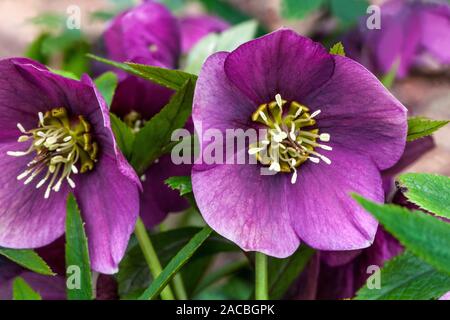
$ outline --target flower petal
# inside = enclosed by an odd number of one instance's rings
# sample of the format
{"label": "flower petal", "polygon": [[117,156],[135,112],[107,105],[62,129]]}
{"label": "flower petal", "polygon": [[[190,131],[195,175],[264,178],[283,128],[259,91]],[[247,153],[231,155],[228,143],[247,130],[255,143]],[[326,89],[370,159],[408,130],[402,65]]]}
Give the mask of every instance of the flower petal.
{"label": "flower petal", "polygon": [[219,33],[225,30],[229,27],[228,23],[218,17],[206,15],[202,15],[200,16],[192,16],[182,17],[180,20],[180,24],[182,44],[182,50],[184,54],[188,53],[196,44],[200,40],[207,35],[211,33]]}
{"label": "flower petal", "polygon": [[165,6],[153,1],[147,1],[130,10],[123,13],[114,19],[111,25],[105,33],[104,37],[106,48],[110,58],[119,61],[129,60],[136,57],[149,58],[158,61],[169,68],[173,68],[177,66],[180,53],[181,53],[181,41],[178,21]]}
{"label": "flower petal", "polygon": [[370,156],[381,170],[389,168],[399,160],[405,148],[407,129],[406,108],[379,82],[377,78],[358,63],[345,57],[335,56],[336,66],[333,76],[324,86],[312,93],[304,100],[305,104],[313,110],[318,110],[322,111],[316,119],[321,132],[331,133],[330,145],[345,148],[351,151]]}
{"label": "flower petal", "polygon": [[42,177],[38,176],[31,182],[25,186],[22,181],[18,181],[16,177],[27,169],[27,163],[32,160],[34,155],[19,157],[13,157],[6,154],[7,151],[16,151],[25,149],[24,143],[0,143],[0,166],[2,170],[0,177],[0,201],[1,205],[0,216],[0,246],[11,248],[35,248],[47,245],[59,237],[64,233],[65,227],[66,200],[68,189],[64,183],[59,192],[52,192],[49,199],[44,199],[44,194],[46,189],[45,185],[38,189],[35,187]]}
{"label": "flower petal", "polygon": [[350,193],[355,192],[375,201],[382,202],[384,198],[381,178],[377,167],[370,158],[357,154],[353,154],[337,148],[326,155],[333,161],[329,166],[322,162],[318,164],[306,163],[299,168],[299,175],[296,184],[291,184],[287,181],[286,193],[289,198],[287,204],[291,219],[291,223],[301,240],[316,249],[332,251],[361,249],[369,246],[373,241],[378,225],[377,221],[351,198]]}
{"label": "flower petal", "polygon": [[273,101],[276,94],[280,94],[284,99],[300,101],[309,92],[321,86],[331,77],[334,67],[334,61],[323,46],[297,34],[291,30],[281,29],[270,34],[243,44],[229,55],[225,63],[225,71],[230,81],[258,105],[262,103]]}
{"label": "flower petal", "polygon": [[260,174],[260,165],[218,165],[206,171],[197,171],[195,167],[192,172],[192,181],[195,198],[199,208],[206,222],[218,233],[240,246],[245,251],[258,251],[275,257],[282,258],[289,256],[296,250],[300,242],[289,221],[289,214],[287,210],[287,202],[292,201],[291,196],[285,189],[285,176],[280,175],[270,176],[264,176]]}
{"label": "flower petal", "polygon": [[94,171],[80,176],[77,186],[74,191],[85,225],[88,240],[92,268],[96,271],[103,273],[110,274],[117,272],[119,263],[125,252],[130,236],[134,229],[139,210],[139,192],[135,181],[123,174],[117,165],[115,158],[103,153],[95,167]]}
{"label": "flower petal", "polygon": [[44,111],[48,109],[51,101],[46,94],[46,88],[37,87],[29,82],[27,74],[24,74],[21,69],[16,66],[21,65],[33,65],[44,69],[45,67],[31,60],[23,58],[13,58],[9,59],[0,60],[0,115],[0,141],[4,139],[17,139],[20,133],[16,125],[19,121],[27,130],[35,127],[38,120],[37,115],[39,111]]}
{"label": "flower petal", "polygon": [[165,155],[158,160],[158,162],[151,165],[145,174],[145,179],[142,183],[143,187],[143,192],[141,196],[141,216],[146,226],[150,228],[160,223],[166,217],[168,213],[180,211],[186,209],[189,205],[186,199],[185,199],[179,195],[179,191],[170,189],[170,187],[165,184],[165,180],[173,176],[183,176],[190,175],[191,167],[190,165],[175,165],[172,161],[170,155]]}
{"label": "flower petal", "polygon": [[239,128],[248,128],[251,124],[251,115],[256,110],[257,106],[250,100],[231,83],[226,76],[224,70],[224,64],[226,59],[229,54],[224,52],[220,52],[210,56],[204,64],[200,73],[196,86],[193,109],[193,117],[194,125],[197,131],[201,128],[205,131],[209,129],[218,129],[224,132],[226,129]]}

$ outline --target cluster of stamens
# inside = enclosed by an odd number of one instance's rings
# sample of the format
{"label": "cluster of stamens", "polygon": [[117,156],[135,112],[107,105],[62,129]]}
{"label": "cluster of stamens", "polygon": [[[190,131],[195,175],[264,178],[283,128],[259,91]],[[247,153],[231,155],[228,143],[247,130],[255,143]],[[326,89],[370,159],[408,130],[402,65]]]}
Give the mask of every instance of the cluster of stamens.
{"label": "cluster of stamens", "polygon": [[40,188],[48,182],[44,197],[49,198],[51,191],[58,192],[61,188],[62,182],[67,181],[71,188],[75,188],[75,184],[71,177],[71,174],[84,173],[93,169],[98,156],[98,145],[92,138],[91,129],[90,125],[83,116],[69,117],[66,108],[55,108],[43,114],[42,111],[38,113],[39,120],[37,128],[29,130],[25,129],[22,124],[18,123],[17,126],[22,134],[18,139],[18,142],[32,142],[26,151],[7,151],[8,156],[20,157],[25,156],[35,153],[35,157],[27,164],[27,169],[16,177],[19,181],[24,179],[24,185],[31,183],[35,178],[42,178],[36,183],[36,188]]}
{"label": "cluster of stamens", "polygon": [[257,160],[262,164],[268,166],[271,171],[277,172],[293,173],[290,181],[294,184],[297,179],[297,168],[303,163],[308,160],[316,164],[322,161],[331,165],[331,160],[322,154],[317,152],[317,148],[329,151],[333,149],[329,146],[318,142],[330,142],[330,134],[326,133],[319,133],[319,129],[315,128],[316,122],[315,118],[322,112],[319,110],[315,111],[311,114],[309,109],[305,106],[292,100],[286,113],[283,109],[288,102],[281,98],[280,94],[276,94],[275,100],[269,103],[260,105],[256,111],[252,114],[252,120],[267,126],[267,135],[257,142],[251,145],[248,151],[249,155],[255,155]]}

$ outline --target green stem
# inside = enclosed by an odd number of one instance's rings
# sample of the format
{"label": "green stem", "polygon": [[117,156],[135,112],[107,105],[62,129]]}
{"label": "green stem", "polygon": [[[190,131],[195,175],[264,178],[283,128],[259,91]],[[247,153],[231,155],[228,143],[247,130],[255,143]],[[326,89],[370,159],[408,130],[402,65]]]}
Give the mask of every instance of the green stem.
{"label": "green stem", "polygon": [[267,256],[262,253],[256,252],[255,257],[255,300],[269,300],[268,293],[268,261]]}
{"label": "green stem", "polygon": [[178,273],[173,277],[172,282],[175,293],[176,296],[178,300],[187,300],[188,298],[184,285],[182,277],[180,273]]}
{"label": "green stem", "polygon": [[[151,273],[154,279],[162,272],[162,267],[158,257],[151,241],[148,235],[145,227],[141,219],[138,218],[135,229],[135,234]],[[169,286],[167,286],[161,293],[161,298],[164,300],[175,300],[174,296]]]}

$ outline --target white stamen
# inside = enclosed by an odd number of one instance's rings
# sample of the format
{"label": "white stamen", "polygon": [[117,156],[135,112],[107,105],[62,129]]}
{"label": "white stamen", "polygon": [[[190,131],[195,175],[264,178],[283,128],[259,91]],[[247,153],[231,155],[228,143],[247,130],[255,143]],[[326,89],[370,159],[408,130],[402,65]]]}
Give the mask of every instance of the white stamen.
{"label": "white stamen", "polygon": [[318,146],[323,149],[325,150],[332,151],[333,150],[332,147],[325,145],[319,144]]}
{"label": "white stamen", "polygon": [[320,159],[318,158],[312,157],[308,157],[309,160],[314,163],[318,164],[320,161]]}
{"label": "white stamen", "polygon": [[299,108],[295,114],[294,117],[295,118],[299,117],[302,112],[302,108],[300,105]]}
{"label": "white stamen", "polygon": [[66,179],[68,182],[71,188],[74,189],[76,186],[74,181],[69,177],[66,178]]}
{"label": "white stamen", "polygon": [[324,142],[329,142],[330,140],[330,134],[326,133],[322,133],[321,135],[320,133],[319,139]]}
{"label": "white stamen", "polygon": [[280,172],[281,170],[280,164],[277,162],[272,162],[272,163],[269,168],[269,170],[273,171]]}
{"label": "white stamen", "polygon": [[260,116],[267,125],[268,123],[268,119],[266,115],[261,111],[259,111],[259,114]]}
{"label": "white stamen", "polygon": [[311,119],[315,117],[321,113],[321,110],[316,110],[316,111],[312,113],[310,117]]}
{"label": "white stamen", "polygon": [[282,108],[283,103],[282,98],[280,94],[277,94],[275,97],[277,104],[280,108],[281,110]]}
{"label": "white stamen", "polygon": [[294,170],[293,174],[291,178],[291,184],[295,184],[297,179],[297,170],[295,168],[291,168]]}
{"label": "white stamen", "polygon": [[291,130],[289,134],[291,139],[295,141],[296,140],[295,129],[295,125],[293,121],[291,124]]}
{"label": "white stamen", "polygon": [[269,145],[270,143],[270,141],[268,140],[263,140],[260,142],[264,145]]}
{"label": "white stamen", "polygon": [[252,148],[249,148],[248,153],[249,155],[253,155],[256,154],[265,149],[264,147],[256,147]]}
{"label": "white stamen", "polygon": [[42,126],[44,126],[44,116],[42,112],[38,112],[39,121]]}
{"label": "white stamen", "polygon": [[68,136],[63,139],[64,142],[68,142],[68,141],[72,140],[72,136]]}
{"label": "white stamen", "polygon": [[34,170],[27,170],[25,171],[19,175],[17,176],[17,180],[20,180],[24,178],[30,173]]}
{"label": "white stamen", "polygon": [[27,133],[25,129],[22,125],[21,123],[17,123],[17,126],[19,130],[23,133]]}
{"label": "white stamen", "polygon": [[144,173],[140,178],[141,181],[144,182],[146,181],[146,176]]}
{"label": "white stamen", "polygon": [[71,169],[74,174],[78,174],[78,170],[76,166],[74,165],[72,165]]}

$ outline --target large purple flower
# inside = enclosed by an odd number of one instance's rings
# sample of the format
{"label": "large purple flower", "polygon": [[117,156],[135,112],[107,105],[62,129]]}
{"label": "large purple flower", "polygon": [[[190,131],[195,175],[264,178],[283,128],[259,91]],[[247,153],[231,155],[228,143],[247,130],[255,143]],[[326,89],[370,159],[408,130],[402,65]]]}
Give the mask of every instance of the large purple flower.
{"label": "large purple flower", "polygon": [[[406,134],[406,109],[380,83],[372,74],[359,64],[348,58],[329,54],[322,46],[287,29],[282,29],[268,35],[244,44],[231,53],[221,52],[213,55],[205,63],[199,77],[194,98],[193,120],[196,130],[216,129],[225,134],[226,129],[265,129],[270,136],[260,138],[256,143],[235,148],[235,155],[250,154],[256,156],[257,164],[199,164],[194,166],[192,173],[193,191],[200,210],[207,223],[220,234],[236,243],[245,250],[259,251],[275,257],[287,257],[296,250],[301,240],[315,248],[326,250],[350,250],[367,247],[373,242],[378,223],[348,196],[353,191],[380,202],[384,199],[380,170],[388,168],[397,162],[404,150]],[[201,139],[202,150],[207,150],[211,141]],[[268,169],[273,175],[261,175],[261,168]]]}
{"label": "large purple flower", "polygon": [[104,101],[88,76],[83,76],[81,81],[72,80],[52,73],[43,66],[24,58],[13,58],[0,61],[0,150],[0,164],[4,173],[0,179],[0,246],[12,248],[37,248],[48,244],[64,234],[65,224],[66,200],[69,192],[73,192],[80,207],[88,237],[92,268],[103,273],[114,273],[124,253],[139,210],[139,180],[118,149],[111,130],[108,111]]}
{"label": "large purple flower", "polygon": [[[104,35],[104,40],[108,58],[119,61],[130,61],[172,69],[177,68],[180,56],[188,46],[192,46],[203,37],[212,32],[218,32],[224,29],[228,24],[217,18],[205,16],[197,17],[191,17],[178,21],[165,6],[153,1],[147,1],[121,14],[113,20]],[[131,126],[137,130],[148,120],[156,114],[168,103],[173,91],[143,79],[116,70],[120,79],[111,107],[111,111],[123,119]],[[143,192],[141,198],[141,216],[145,224],[149,227],[156,225],[164,219],[169,212],[176,212],[188,208],[188,202],[163,183],[166,179],[173,176],[190,174],[191,166],[187,165],[176,165],[172,163],[169,154],[151,166],[143,176]],[[187,128],[191,130],[193,125],[188,121]]]}
{"label": "large purple flower", "polygon": [[346,47],[349,56],[356,59],[376,71],[383,73],[389,72],[398,59],[399,63],[397,77],[405,77],[412,66],[418,66],[433,67],[450,64],[450,5],[444,1],[431,2],[402,0],[393,0],[385,3],[381,8],[381,29],[367,29],[366,20],[362,20],[358,30],[353,32],[346,42]]}

